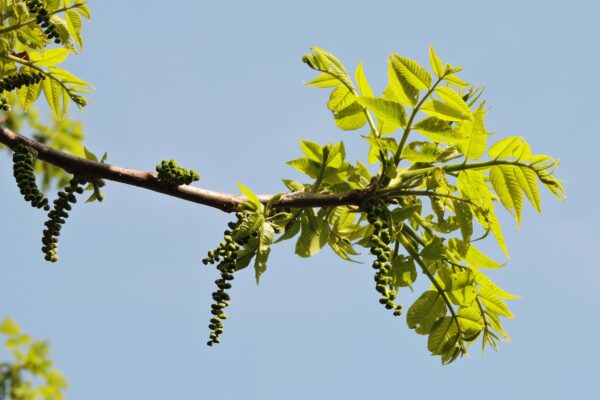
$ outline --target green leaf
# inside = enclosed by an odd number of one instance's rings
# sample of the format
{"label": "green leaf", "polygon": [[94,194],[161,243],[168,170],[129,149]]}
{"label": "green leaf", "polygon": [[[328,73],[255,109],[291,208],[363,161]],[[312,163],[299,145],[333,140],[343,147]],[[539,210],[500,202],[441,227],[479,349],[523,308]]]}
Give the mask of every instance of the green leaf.
{"label": "green leaf", "polygon": [[311,257],[322,249],[327,242],[329,234],[329,228],[326,221],[320,220],[312,213],[312,209],[302,213],[301,218],[301,233],[296,244],[295,252],[301,257],[306,258]]}
{"label": "green leaf", "polygon": [[433,47],[433,45],[430,45],[429,49],[429,53],[430,63],[433,70],[435,74],[439,77],[443,76],[445,72],[445,68],[442,62],[436,53]]}
{"label": "green leaf", "polygon": [[404,77],[408,82],[411,85],[418,90],[427,90],[431,85],[431,75],[427,72],[425,68],[420,65],[414,60],[396,55],[391,55],[392,64],[398,75]]}
{"label": "green leaf", "polygon": [[463,197],[470,200],[480,208],[475,210],[475,217],[485,229],[491,230],[499,245],[508,259],[509,256],[500,225],[495,214],[490,192],[484,180],[482,173],[476,170],[464,170],[459,173],[458,180],[458,187],[462,196]]}
{"label": "green leaf", "polygon": [[315,161],[304,158],[297,159],[289,161],[286,163],[301,172],[307,175],[313,179],[317,179],[320,174],[321,169],[321,165]]}
{"label": "green leaf", "polygon": [[318,163],[323,163],[323,149],[318,143],[306,140],[301,140],[300,143],[302,152],[306,155],[308,159],[312,160]]}
{"label": "green leaf", "polygon": [[490,258],[479,250],[472,244],[468,242],[459,240],[455,238],[449,239],[449,248],[457,254],[461,258],[467,262],[470,266],[481,267],[491,269],[497,269],[502,267],[503,265]]}
{"label": "green leaf", "polygon": [[328,243],[331,248],[338,256],[344,260],[358,263],[358,261],[353,260],[349,255],[353,255],[355,256],[360,254],[355,250],[347,239],[343,238],[333,235],[329,235]]}
{"label": "green leaf", "polygon": [[92,152],[86,147],[84,145],[84,152],[86,160],[89,160],[97,162],[99,161],[96,155]]}
{"label": "green leaf", "polygon": [[252,214],[245,218],[236,232],[235,239],[239,239],[247,237],[254,233],[258,231],[261,226],[264,222],[264,216],[261,214]]}
{"label": "green leaf", "polygon": [[410,329],[414,329],[419,334],[426,334],[430,333],[433,326],[437,320],[443,317],[446,313],[447,308],[442,296],[438,291],[430,290],[423,293],[410,307],[407,314],[407,324]]}
{"label": "green leaf", "polygon": [[499,222],[495,214],[493,204],[489,209],[486,217],[489,224],[489,228],[492,232],[498,244],[503,252],[508,259],[510,256],[507,248],[502,230]]}
{"label": "green leaf", "polygon": [[256,253],[258,250],[258,237],[248,236],[247,238],[248,240],[238,252],[238,256],[237,258],[235,271],[241,270],[249,266],[251,260],[255,257]]}
{"label": "green leaf", "polygon": [[82,3],[74,10],[76,10],[83,16],[87,19],[90,20],[91,18],[91,13],[87,5],[88,4]]}
{"label": "green leaf", "polygon": [[260,281],[260,278],[265,271],[266,273],[268,258],[270,254],[270,247],[265,251],[257,252],[255,259],[254,267],[255,271],[255,276],[256,284],[258,285]]}
{"label": "green leaf", "polygon": [[416,267],[414,262],[412,258],[401,255],[395,258],[392,262],[392,268],[391,272],[392,280],[392,285],[396,291],[401,287],[409,287],[415,282],[417,275]]}
{"label": "green leaf", "polygon": [[254,266],[255,272],[255,277],[257,285],[259,284],[260,278],[262,274],[266,271],[267,267],[267,262],[270,252],[270,246],[273,242],[275,234],[274,230],[270,223],[265,221],[261,225],[259,229],[258,241],[258,245],[255,258],[255,262]]}
{"label": "green leaf", "polygon": [[30,60],[38,66],[53,67],[60,64],[67,58],[70,53],[70,51],[64,48],[54,48],[39,52],[33,51],[29,53]]}
{"label": "green leaf", "polygon": [[327,73],[323,73],[311,81],[305,84],[308,86],[312,86],[320,88],[327,88],[334,87],[340,84],[341,83],[338,79]]}
{"label": "green leaf", "polygon": [[514,295],[505,291],[492,282],[481,270],[477,269],[472,269],[473,274],[475,275],[475,279],[478,284],[483,288],[488,288],[489,291],[495,295],[503,299],[510,300],[520,299],[520,296]]}
{"label": "green leaf", "polygon": [[19,102],[24,109],[28,109],[39,97],[41,93],[42,89],[42,84],[43,83],[39,82],[34,84],[22,87],[17,90],[17,94],[19,99]]}
{"label": "green leaf", "polygon": [[413,204],[407,205],[403,207],[394,209],[391,213],[392,220],[395,226],[399,224],[411,216],[416,213],[420,214],[422,205],[419,203],[415,203]]}
{"label": "green leaf", "polygon": [[11,318],[10,317],[6,317],[2,322],[0,325],[0,332],[6,335],[11,336],[19,335],[21,333],[21,329],[17,323]]}
{"label": "green leaf", "polygon": [[493,313],[497,315],[504,316],[511,319],[515,318],[506,304],[495,292],[494,288],[487,286],[481,288],[478,292],[478,296],[482,301],[488,311]]}
{"label": "green leaf", "polygon": [[501,159],[513,157],[517,160],[528,161],[531,157],[531,151],[529,146],[523,137],[518,136],[512,136],[503,139],[491,146],[488,151],[489,156],[494,159]]}
{"label": "green leaf", "polygon": [[445,317],[438,320],[433,326],[428,339],[428,349],[434,355],[441,355],[449,350],[446,349],[455,347],[458,343],[459,338],[458,331],[455,321],[450,317]]}
{"label": "green leaf", "polygon": [[292,238],[296,236],[300,230],[301,223],[299,217],[295,217],[297,218],[294,218],[291,224],[286,225],[285,230],[285,232],[279,237],[275,243],[278,243]]}
{"label": "green leaf", "polygon": [[262,206],[261,202],[260,201],[254,192],[246,186],[241,183],[238,182],[237,185],[238,187],[241,191],[248,199],[250,203],[254,208],[254,210],[261,210]]}
{"label": "green leaf", "polygon": [[448,106],[455,110],[457,114],[464,116],[462,119],[470,120],[474,119],[472,113],[469,107],[459,94],[451,88],[446,86],[436,87],[435,92],[442,101]]}
{"label": "green leaf", "polygon": [[354,103],[357,98],[346,86],[340,85],[331,92],[329,100],[327,104],[328,109],[335,113],[338,112]]}
{"label": "green leaf", "polygon": [[42,86],[44,94],[48,104],[54,115],[57,119],[61,120],[64,115],[64,111],[61,107],[62,103],[63,89],[61,85],[53,79],[47,78],[42,81]]}
{"label": "green leaf", "polygon": [[367,122],[366,116],[362,107],[358,102],[355,102],[350,105],[338,111],[334,112],[334,121],[339,128],[343,130],[354,130],[362,128]]}
{"label": "green leaf", "polygon": [[448,296],[451,302],[460,306],[470,306],[475,299],[477,294],[477,289],[474,283],[475,283],[474,276],[469,269],[462,269],[455,272],[451,269],[445,266],[438,268],[439,273],[444,289]]}
{"label": "green leaf", "polygon": [[359,97],[358,102],[372,112],[376,117],[393,126],[396,128],[405,126],[407,122],[407,116],[406,111],[403,105],[397,102],[381,98],[365,97]]}
{"label": "green leaf", "polygon": [[72,45],[72,38],[68,28],[67,22],[63,18],[56,14],[55,14],[50,17],[51,21],[54,25],[55,30],[60,40],[62,45],[73,52],[77,52],[76,48]]}
{"label": "green leaf", "polygon": [[464,138],[461,133],[456,129],[446,120],[434,117],[428,117],[414,124],[413,129],[434,142],[446,144],[464,144]]}
{"label": "green leaf", "polygon": [[452,74],[448,74],[444,79],[447,83],[451,84],[460,88],[465,88],[469,86],[469,84],[457,76]]}
{"label": "green leaf", "polygon": [[479,159],[485,152],[487,141],[487,132],[484,125],[484,117],[485,113],[482,103],[472,115],[472,120],[467,120],[463,121],[458,130],[459,134],[464,138],[464,142],[461,145],[462,151],[465,155],[466,159]]}
{"label": "green leaf", "polygon": [[71,36],[74,37],[77,43],[82,50],[83,48],[83,38],[81,34],[82,26],[83,25],[80,14],[74,10],[68,10],[66,13],[66,20],[68,29]]}
{"label": "green leaf", "polygon": [[288,189],[289,190],[293,192],[304,192],[305,190],[305,185],[299,182],[292,180],[286,179],[282,180],[284,184]]}
{"label": "green leaf", "polygon": [[459,307],[457,314],[458,321],[461,328],[462,334],[468,336],[472,336],[480,332],[484,329],[485,322],[482,314],[477,305],[473,304],[474,305],[463,307]]}
{"label": "green leaf", "polygon": [[395,100],[401,104],[414,107],[417,103],[419,94],[419,91],[412,86],[405,77],[400,74],[394,66],[393,58],[390,56],[388,59],[388,87],[384,92],[384,98],[391,100]]}
{"label": "green leaf", "polygon": [[471,116],[464,115],[460,109],[455,108],[452,106],[437,100],[431,100],[422,105],[421,110],[426,114],[430,116],[435,117],[447,121],[458,122],[468,120]]}
{"label": "green leaf", "polygon": [[362,61],[357,67],[355,74],[355,78],[360,92],[361,96],[368,97],[375,97],[375,96],[369,84],[365,75]]}
{"label": "green leaf", "polygon": [[452,200],[456,217],[456,221],[458,222],[464,242],[469,242],[473,233],[473,215],[469,206],[466,202],[457,200]]}
{"label": "green leaf", "polygon": [[518,224],[520,224],[523,204],[523,196],[521,187],[515,174],[515,167],[506,165],[501,165],[497,166],[493,166],[490,170],[489,178],[504,207],[514,216]]}
{"label": "green leaf", "polygon": [[443,257],[444,251],[443,238],[438,237],[434,237],[422,250],[420,254],[423,259],[431,261],[436,261]]}
{"label": "green leaf", "polygon": [[459,190],[463,198],[465,198],[473,202],[484,210],[488,210],[491,206],[491,196],[482,174],[480,171],[468,169],[460,172],[457,181]]}
{"label": "green leaf", "polygon": [[418,162],[422,162],[429,163],[436,162],[442,153],[442,149],[434,143],[430,142],[415,141],[408,144],[402,151],[402,158],[414,163]]}
{"label": "green leaf", "polygon": [[311,47],[312,54],[303,56],[303,61],[312,68],[322,72],[326,72],[335,77],[345,85],[351,88],[353,86],[349,76],[341,62],[334,56],[330,53],[323,49],[318,47]]}
{"label": "green leaf", "polygon": [[527,167],[515,167],[513,169],[518,183],[521,188],[530,202],[537,211],[541,214],[541,200],[538,185],[537,179],[537,175],[534,171]]}
{"label": "green leaf", "polygon": [[[79,86],[85,89],[86,88],[93,89],[93,86],[89,83],[77,77],[68,71],[60,68],[50,67],[49,72],[56,77],[61,79],[64,84],[74,85],[75,86]],[[87,90],[77,89],[77,91],[85,92]]]}

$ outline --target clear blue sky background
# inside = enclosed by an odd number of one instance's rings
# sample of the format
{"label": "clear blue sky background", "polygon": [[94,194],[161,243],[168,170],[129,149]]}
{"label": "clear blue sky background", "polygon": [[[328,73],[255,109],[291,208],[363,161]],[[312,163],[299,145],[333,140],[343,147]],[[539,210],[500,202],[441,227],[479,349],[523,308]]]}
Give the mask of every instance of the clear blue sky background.
{"label": "clear blue sky background", "polygon": [[[299,137],[321,142],[347,140],[349,159],[364,158],[365,146],[356,134],[337,131],[325,106],[327,92],[302,86],[314,75],[299,59],[314,44],[331,50],[352,70],[362,60],[375,88],[384,89],[386,55],[392,51],[427,63],[427,47],[432,42],[444,60],[465,66],[464,79],[487,85],[488,126],[497,136],[525,135],[534,150],[561,158],[560,176],[566,181],[569,201],[561,204],[545,193],[543,217],[528,209],[519,232],[508,218],[503,219],[512,261],[492,277],[523,299],[510,303],[518,319],[505,323],[514,341],[482,356],[474,345],[470,357],[444,368],[426,350],[426,337],[418,336],[378,305],[369,266],[345,263],[326,250],[308,261],[293,256],[290,244],[276,246],[260,286],[256,286],[250,269],[240,273],[232,291],[233,300],[221,346],[206,348],[208,314],[216,271],[199,263],[206,251],[218,243],[229,215],[116,183],[106,186],[106,203],[76,207],[61,237],[61,261],[55,265],[45,264],[39,251],[43,218],[21,200],[11,180],[9,157],[0,157],[1,222],[0,227],[0,315],[13,315],[28,331],[51,341],[53,357],[70,379],[70,399],[360,399],[380,397],[427,398],[596,398],[599,348],[598,233],[598,103],[598,7],[596,1],[326,1],[131,2],[91,0],[94,21],[86,26],[86,52],[70,61],[68,67],[97,86],[92,103],[80,116],[87,126],[88,146],[99,153],[107,150],[111,162],[149,171],[162,158],[173,158],[202,172],[201,186],[235,193],[238,180],[260,192],[280,192],[282,177],[299,177],[284,162],[299,155]],[[492,240],[482,247],[491,254],[501,256]]]}

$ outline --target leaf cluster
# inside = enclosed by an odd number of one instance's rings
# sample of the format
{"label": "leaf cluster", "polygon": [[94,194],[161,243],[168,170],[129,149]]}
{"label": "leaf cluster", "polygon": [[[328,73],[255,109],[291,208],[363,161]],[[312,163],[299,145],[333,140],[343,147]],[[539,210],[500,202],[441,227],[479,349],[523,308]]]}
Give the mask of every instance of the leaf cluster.
{"label": "leaf cluster", "polygon": [[[307,85],[332,90],[327,105],[337,126],[346,132],[366,128],[363,136],[368,146],[367,160],[378,172],[360,162],[347,162],[344,142],[322,145],[308,141],[301,141],[303,156],[287,163],[309,178],[308,182],[283,180],[288,190],[306,195],[360,191],[364,198],[363,204],[315,208],[279,209],[276,197],[265,207],[247,187],[242,188],[253,214],[247,225],[247,232],[255,232],[258,239],[248,246],[248,255],[238,268],[244,268],[254,256],[257,282],[264,271],[271,244],[296,237],[296,253],[303,258],[313,256],[327,245],[342,259],[350,261],[359,254],[359,247],[368,248],[378,257],[374,263],[379,275],[376,290],[385,295],[380,301],[397,308],[393,301],[403,288],[411,289],[420,275],[431,284],[407,310],[407,326],[418,334],[427,335],[427,348],[444,363],[450,363],[466,353],[469,346],[481,336],[483,348],[511,339],[502,326],[501,317],[514,318],[505,301],[517,298],[494,284],[483,271],[504,266],[478,250],[475,243],[491,234],[508,259],[508,251],[496,211],[498,205],[503,206],[520,225],[525,198],[541,212],[541,185],[562,201],[566,195],[560,181],[554,175],[559,162],[550,156],[533,153],[523,137],[506,137],[489,146],[488,141],[492,133],[486,128],[485,117],[488,111],[482,98],[483,88],[470,85],[457,75],[463,68],[443,63],[431,46],[429,56],[432,73],[414,60],[394,54],[388,57],[388,82],[381,95],[376,96],[366,77],[362,63],[355,69],[355,83],[341,62],[326,50],[316,47],[302,59],[311,68],[321,73]],[[375,218],[369,214],[369,203],[383,205]],[[386,225],[384,244],[375,222]],[[408,140],[413,134],[420,135],[413,141]]]}
{"label": "leaf cluster", "polygon": [[[60,119],[64,117],[71,102],[80,107],[84,107],[88,101],[84,96],[93,89],[89,83],[77,77],[67,70],[59,67],[70,55],[80,52],[83,47],[83,39],[82,34],[83,20],[92,17],[84,0],[1,0],[0,5],[0,82],[12,85],[1,84],[0,98],[5,99],[5,95],[10,92],[16,93],[20,104],[26,109],[34,103],[42,93],[56,118]],[[33,79],[23,79],[30,76]]]}
{"label": "leaf cluster", "polygon": [[49,346],[46,342],[32,339],[29,335],[22,332],[20,327],[10,318],[5,318],[0,324],[0,334],[6,337],[4,344],[14,359],[10,362],[0,362],[0,399],[25,400],[36,400],[40,399],[51,400],[61,400],[65,398],[64,393],[67,388],[67,382],[61,371],[53,367],[53,363],[49,356]]}

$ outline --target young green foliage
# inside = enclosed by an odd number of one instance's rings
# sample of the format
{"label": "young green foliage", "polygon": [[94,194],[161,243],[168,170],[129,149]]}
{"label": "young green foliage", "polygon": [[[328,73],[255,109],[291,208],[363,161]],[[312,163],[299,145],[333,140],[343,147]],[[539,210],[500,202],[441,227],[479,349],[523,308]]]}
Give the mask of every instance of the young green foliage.
{"label": "young green foliage", "polygon": [[[428,336],[428,349],[446,364],[465,354],[469,345],[481,335],[483,344],[497,348],[497,342],[509,339],[501,324],[500,317],[513,318],[504,301],[517,298],[497,287],[480,269],[503,267],[474,247],[473,238],[480,230],[483,238],[491,233],[507,257],[508,252],[496,212],[497,201],[520,223],[525,197],[537,211],[541,211],[540,182],[560,200],[564,199],[564,189],[554,175],[558,162],[547,155],[534,155],[521,137],[506,137],[487,149],[489,133],[485,125],[485,101],[481,101],[482,89],[468,84],[456,75],[462,68],[443,63],[431,46],[429,54],[433,75],[415,60],[393,54],[388,58],[388,84],[380,97],[375,95],[365,76],[362,62],[357,68],[356,78],[360,94],[340,61],[324,49],[316,48],[302,60],[321,74],[307,85],[333,89],[327,107],[334,112],[334,121],[344,130],[361,128],[375,116],[377,124],[368,124],[369,163],[378,163],[379,171],[375,177],[341,158],[337,168],[329,169],[326,176],[343,176],[343,184],[322,179],[326,159],[320,145],[303,143],[303,150],[307,157],[290,162],[291,166],[313,179],[314,183],[293,182],[294,190],[317,192],[337,192],[370,187],[371,193],[362,207],[354,212],[359,221],[353,231],[359,234],[346,242],[350,249],[353,243],[368,247],[377,258],[373,265],[378,272],[376,289],[385,296],[379,301],[396,310],[394,299],[401,287],[411,287],[419,275],[416,266],[432,285],[410,307],[407,314],[408,327]],[[328,243],[327,237],[332,231],[327,215],[346,207],[334,207],[317,211],[303,210],[300,224],[286,225],[285,239],[292,238],[300,229],[297,251],[301,256],[311,256]],[[339,115],[349,115],[356,103],[360,106],[365,121],[355,118],[355,124],[340,126]],[[422,136],[418,141],[408,142],[413,131]],[[481,228],[473,226],[476,220]],[[394,251],[388,246],[394,242]]]}
{"label": "young green foliage", "polygon": [[15,359],[10,362],[4,361],[0,362],[0,399],[25,400],[43,399],[48,400],[63,400],[67,384],[66,380],[61,371],[53,367],[53,363],[49,357],[49,343],[33,339],[28,335],[23,333],[18,325],[10,318],[5,318],[0,324],[0,334],[6,337],[4,344],[9,353]]}
{"label": "young green foliage", "polygon": [[[55,0],[51,1],[33,0],[13,0],[0,2],[0,76],[0,92],[15,92],[22,106],[27,108],[36,101],[42,92],[50,108],[58,119],[65,117],[70,101],[81,107],[85,106],[88,102],[84,95],[93,89],[91,85],[68,71],[58,67],[71,54],[78,53],[77,44],[81,50],[83,45],[82,30],[82,18],[90,19],[90,11],[83,0]],[[1,108],[6,111],[9,106],[0,93]]]}

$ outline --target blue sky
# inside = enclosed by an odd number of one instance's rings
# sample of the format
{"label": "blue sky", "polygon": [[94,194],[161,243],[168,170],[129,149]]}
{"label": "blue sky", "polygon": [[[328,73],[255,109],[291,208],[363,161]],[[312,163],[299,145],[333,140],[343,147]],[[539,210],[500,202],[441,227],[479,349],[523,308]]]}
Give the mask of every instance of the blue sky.
{"label": "blue sky", "polygon": [[[599,8],[594,1],[427,1],[334,1],[124,2],[91,0],[93,22],[86,26],[86,52],[68,62],[71,70],[96,85],[93,103],[77,117],[86,122],[87,146],[99,153],[107,150],[110,162],[150,171],[162,158],[172,158],[201,172],[203,187],[234,192],[239,181],[262,193],[282,191],[282,177],[299,177],[284,162],[299,155],[298,139],[347,142],[349,159],[364,159],[365,145],[355,134],[337,131],[325,106],[327,93],[301,84],[315,76],[299,59],[315,44],[335,53],[350,70],[363,60],[367,75],[379,92],[384,86],[386,57],[391,51],[427,63],[427,46],[433,42],[443,60],[464,66],[463,79],[487,85],[488,127],[498,138],[523,134],[536,152],[558,156],[569,197],[564,204],[545,194],[542,217],[528,209],[519,232],[508,218],[503,219],[512,260],[492,278],[523,298],[510,304],[517,318],[505,324],[514,342],[482,355],[474,346],[469,357],[445,368],[427,352],[425,338],[409,331],[403,319],[395,319],[377,303],[369,266],[342,262],[329,249],[306,261],[295,256],[289,243],[275,247],[259,288],[247,269],[234,282],[233,299],[221,346],[205,347],[211,290],[217,273],[199,263],[207,250],[217,245],[229,215],[116,183],[106,186],[106,203],[76,207],[61,237],[61,261],[55,265],[45,264],[38,249],[43,219],[21,200],[11,180],[9,157],[0,158],[0,189],[3,213],[0,228],[0,315],[12,315],[28,331],[51,341],[54,358],[70,379],[70,399],[259,398],[263,399],[360,398],[387,396],[519,398],[593,399],[597,374],[599,314],[597,254],[598,196],[596,170],[599,124],[597,116]],[[482,245],[483,250],[500,257],[493,240]]]}

